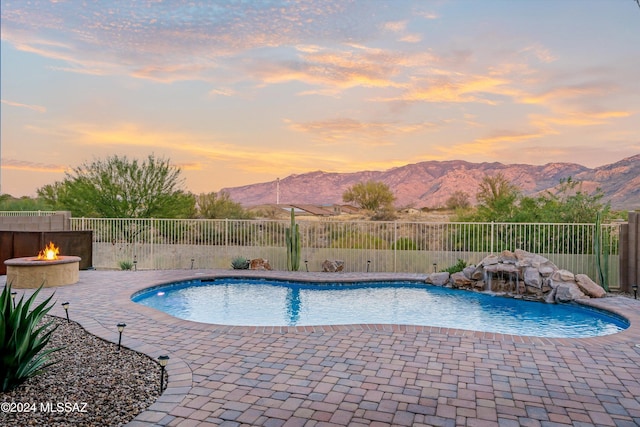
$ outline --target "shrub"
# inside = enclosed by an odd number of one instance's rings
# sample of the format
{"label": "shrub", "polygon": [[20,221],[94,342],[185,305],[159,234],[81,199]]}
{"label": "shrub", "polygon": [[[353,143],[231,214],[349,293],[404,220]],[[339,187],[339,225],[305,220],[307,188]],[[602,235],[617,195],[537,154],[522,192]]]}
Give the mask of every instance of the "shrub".
{"label": "shrub", "polygon": [[131,270],[133,266],[133,263],[129,261],[120,261],[119,264],[121,270]]}
{"label": "shrub", "polygon": [[48,356],[61,348],[44,349],[48,343],[51,335],[56,328],[50,328],[53,321],[40,325],[42,319],[52,307],[49,303],[53,295],[49,297],[31,311],[30,308],[42,286],[35,291],[25,302],[23,296],[15,306],[11,293],[11,287],[9,283],[0,294],[0,374],[2,392],[8,391],[16,387],[28,379],[42,372],[56,362],[50,362]]}
{"label": "shrub", "polygon": [[233,269],[248,269],[250,264],[250,261],[244,257],[240,256],[236,257],[232,260],[231,265]]}
{"label": "shrub", "polygon": [[446,272],[452,274],[463,271],[467,264],[464,260],[460,259],[458,259],[456,264],[441,271]]}
{"label": "shrub", "polygon": [[406,237],[402,237],[397,240],[391,247],[392,249],[401,250],[417,250],[417,245],[414,240],[411,239]]}

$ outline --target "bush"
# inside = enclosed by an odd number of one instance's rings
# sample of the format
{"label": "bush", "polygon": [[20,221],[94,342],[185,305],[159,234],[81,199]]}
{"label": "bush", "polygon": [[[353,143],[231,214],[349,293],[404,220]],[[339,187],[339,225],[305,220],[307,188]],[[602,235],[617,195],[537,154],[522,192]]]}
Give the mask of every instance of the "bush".
{"label": "bush", "polygon": [[25,302],[23,296],[15,306],[11,293],[11,287],[8,283],[0,295],[0,371],[1,391],[6,392],[18,386],[28,379],[42,372],[56,362],[50,362],[48,356],[61,348],[48,349],[44,350],[55,328],[50,328],[52,321],[40,326],[42,319],[53,306],[49,304],[53,295],[30,311],[31,306],[42,287],[38,288]]}
{"label": "bush", "polygon": [[248,269],[250,264],[250,261],[244,257],[240,256],[236,257],[232,260],[231,265],[233,269]]}
{"label": "bush", "polygon": [[397,240],[391,247],[391,249],[402,250],[417,250],[417,245],[414,240],[411,239],[406,237],[402,237]]}
{"label": "bush", "polygon": [[460,259],[458,259],[456,264],[441,271],[446,272],[452,274],[463,271],[467,264],[464,260]]}
{"label": "bush", "polygon": [[133,263],[129,261],[120,261],[119,264],[121,270],[131,270],[133,266]]}

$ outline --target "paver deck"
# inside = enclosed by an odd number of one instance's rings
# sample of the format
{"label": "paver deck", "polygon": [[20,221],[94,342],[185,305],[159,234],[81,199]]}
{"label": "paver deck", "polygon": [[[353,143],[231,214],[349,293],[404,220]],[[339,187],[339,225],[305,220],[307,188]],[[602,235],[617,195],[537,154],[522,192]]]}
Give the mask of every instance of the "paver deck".
{"label": "paver deck", "polygon": [[[132,293],[153,285],[192,278],[213,277],[217,275],[256,275],[283,278],[350,279],[363,277],[421,279],[421,275],[264,272],[220,270],[181,270],[177,271],[82,271],[77,284],[41,290],[43,298],[55,290],[57,301],[70,301],[69,316],[91,333],[117,343],[117,322],[128,324],[121,344],[155,358],[162,354],[170,355],[168,388],[156,402],[128,425],[133,427],[156,425],[179,426],[516,426],[640,426],[640,302],[626,297],[608,297],[593,302],[596,306],[620,313],[631,321],[631,327],[620,333],[602,337],[571,339],[534,338],[441,328],[388,325],[361,325],[298,327],[236,327],[204,324],[181,320],[130,301]],[[63,317],[64,309],[57,303],[51,313]]]}

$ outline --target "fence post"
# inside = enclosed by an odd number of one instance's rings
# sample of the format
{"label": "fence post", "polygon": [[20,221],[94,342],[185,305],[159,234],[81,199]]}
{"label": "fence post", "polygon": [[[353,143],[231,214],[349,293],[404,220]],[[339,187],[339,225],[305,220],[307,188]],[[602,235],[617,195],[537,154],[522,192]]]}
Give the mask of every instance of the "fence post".
{"label": "fence post", "polygon": [[225,218],[224,225],[225,223],[225,235],[224,233],[225,238],[225,242],[224,247],[225,245],[225,250],[228,250],[228,232],[229,228],[228,223],[228,218]]}
{"label": "fence post", "polygon": [[394,273],[397,272],[397,253],[398,247],[397,249],[398,244],[397,231],[398,224],[396,219],[394,222],[394,237],[393,242],[394,240],[393,248],[394,248],[393,252],[394,268]]}
{"label": "fence post", "polygon": [[493,220],[491,223],[491,233],[490,254],[496,253],[494,251],[494,231],[495,227],[494,226],[495,224]]}
{"label": "fence post", "polygon": [[[151,237],[150,235],[151,243],[150,248],[152,269],[155,269],[156,264],[155,261],[155,255],[154,257],[155,249],[154,247],[155,243],[155,229],[157,228],[155,223],[155,219],[154,218],[150,218],[151,224],[150,223],[151,233]],[[139,236],[138,234],[138,240],[139,238],[140,234]]]}

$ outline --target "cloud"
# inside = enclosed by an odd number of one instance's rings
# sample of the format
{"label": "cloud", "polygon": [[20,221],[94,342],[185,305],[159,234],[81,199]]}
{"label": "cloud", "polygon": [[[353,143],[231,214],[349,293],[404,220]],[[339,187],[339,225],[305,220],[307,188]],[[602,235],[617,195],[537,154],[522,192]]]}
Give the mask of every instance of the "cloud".
{"label": "cloud", "polygon": [[[281,173],[281,171],[294,169],[299,172],[317,168],[318,153],[289,150],[279,151],[267,146],[263,148],[227,143],[209,135],[190,133],[152,130],[133,123],[122,123],[105,128],[90,124],[67,124],[68,140],[73,141],[77,146],[91,147],[94,152],[99,148],[111,148],[118,147],[119,152],[125,148],[130,151],[137,147],[147,148],[161,152],[165,151],[174,153],[181,158],[195,158],[199,161],[184,161],[175,163],[188,170],[202,170],[218,162],[231,165],[237,169],[253,172]],[[323,156],[327,162],[331,163],[331,156]]]}
{"label": "cloud", "polygon": [[271,60],[267,58],[262,58],[248,62],[247,71],[264,84],[276,84],[297,81],[316,86],[320,86],[329,92],[336,92],[355,87],[375,87],[382,88],[398,86],[392,79],[401,71],[404,61],[401,54],[394,53],[386,50],[369,48],[361,45],[350,44],[334,48],[311,47],[307,45],[297,47],[297,59]]}
{"label": "cloud", "polygon": [[209,71],[220,66],[218,59],[240,56],[255,49],[304,44],[320,39],[331,41],[364,40],[377,31],[378,18],[374,10],[384,8],[384,4],[367,3],[366,8],[370,13],[359,14],[356,26],[351,20],[352,14],[361,11],[363,5],[341,0],[324,0],[321,7],[311,3],[290,1],[238,2],[202,2],[198,3],[152,2],[143,6],[136,2],[121,2],[117,4],[102,2],[85,2],[80,6],[74,2],[52,2],[36,0],[32,2],[3,3],[2,39],[20,50],[63,62],[72,66],[60,66],[60,70],[92,74],[125,74],[166,83],[183,80],[210,80]]}
{"label": "cloud", "polygon": [[175,163],[174,165],[179,168],[183,171],[200,171],[204,169],[204,165],[200,162],[183,162],[181,163]]}
{"label": "cloud", "polygon": [[437,127],[435,124],[426,122],[422,123],[383,122],[366,122],[348,118],[336,118],[334,119],[297,123],[290,120],[286,120],[289,129],[299,132],[308,133],[314,135],[322,141],[326,143],[351,143],[364,144],[368,146],[375,145],[390,145],[393,138],[403,134],[415,133],[430,129]]}
{"label": "cloud", "polygon": [[404,32],[406,29],[408,21],[404,20],[403,21],[387,22],[383,24],[383,26],[384,30],[393,32],[398,33]]}
{"label": "cloud", "polygon": [[612,85],[605,83],[586,83],[584,84],[560,85],[536,94],[523,94],[517,101],[527,104],[535,104],[548,105],[560,102],[567,102],[571,101],[578,102],[591,100],[595,97],[602,97],[608,95],[615,89]]}
{"label": "cloud", "polygon": [[543,137],[549,133],[541,131],[535,132],[528,132],[505,130],[495,131],[488,136],[480,138],[474,140],[473,145],[479,144],[486,147],[498,144],[509,143],[516,143],[532,139],[538,139]]}
{"label": "cloud", "polygon": [[386,31],[398,34],[399,40],[403,42],[412,43],[417,43],[422,40],[422,36],[417,33],[407,33],[408,20],[404,20],[402,21],[396,21],[383,23],[382,28]]}
{"label": "cloud", "polygon": [[237,93],[236,91],[230,88],[220,88],[218,89],[213,89],[209,91],[209,95],[214,96],[221,96],[230,97],[236,95]]}
{"label": "cloud", "polygon": [[422,12],[418,12],[418,15],[426,19],[431,20],[435,20],[440,18],[440,17],[437,13],[433,12],[423,11]]}
{"label": "cloud", "polygon": [[37,112],[44,113],[47,111],[45,106],[24,104],[7,100],[3,99],[0,102],[7,105],[14,107],[23,108],[29,109]]}
{"label": "cloud", "polygon": [[459,73],[447,73],[439,76],[434,73],[431,77],[416,79],[406,87],[405,91],[398,96],[383,98],[377,98],[377,100],[387,102],[395,102],[399,101],[413,103],[417,102],[438,103],[478,103],[494,105],[498,102],[489,95],[511,95],[515,92],[509,88],[510,81],[504,78],[500,78],[487,75],[466,75]]}
{"label": "cloud", "polygon": [[42,163],[23,160],[19,160],[10,158],[2,158],[2,168],[5,169],[25,171],[34,172],[53,172],[58,173],[68,171],[68,167],[59,165]]}
{"label": "cloud", "polygon": [[544,63],[550,63],[556,61],[558,58],[547,48],[538,43],[531,45],[526,47],[520,50],[520,53],[529,53],[533,54],[535,58]]}
{"label": "cloud", "polygon": [[402,36],[399,40],[404,42],[411,43],[418,43],[422,41],[422,36],[416,33],[412,33],[414,34],[409,34]]}
{"label": "cloud", "polygon": [[559,113],[555,115],[531,115],[531,121],[532,125],[542,127],[554,125],[559,126],[572,126],[576,127],[585,126],[603,125],[611,123],[611,119],[631,117],[633,113],[626,111],[610,111],[596,112],[574,111]]}

